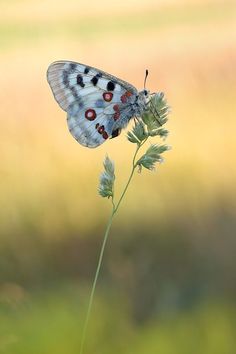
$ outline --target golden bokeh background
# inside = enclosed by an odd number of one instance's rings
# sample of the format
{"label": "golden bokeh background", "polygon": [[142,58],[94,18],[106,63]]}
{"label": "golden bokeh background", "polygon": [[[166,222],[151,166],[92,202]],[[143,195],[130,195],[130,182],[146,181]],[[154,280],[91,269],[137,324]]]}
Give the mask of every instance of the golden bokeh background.
{"label": "golden bokeh background", "polygon": [[147,85],[151,92],[164,91],[173,110],[168,125],[170,133],[168,140],[173,149],[165,154],[166,160],[154,173],[146,171],[136,175],[114,223],[106,251],[89,327],[85,353],[162,354],[232,354],[235,349],[236,241],[236,163],[235,121],[236,95],[236,2],[228,0],[149,0],[91,1],[71,0],[0,0],[0,114],[1,120],[0,143],[1,202],[0,221],[1,246],[0,252],[0,353],[13,354],[78,354],[86,307],[103,234],[110,211],[110,203],[97,194],[98,179],[106,153],[116,162],[116,196],[121,192],[129,173],[134,146],[127,141],[125,133],[95,149],[87,149],[79,145],[68,132],[65,113],[56,105],[46,79],[46,71],[49,64],[55,60],[68,59],[94,66],[117,76],[142,89],[145,69],[150,69]]}

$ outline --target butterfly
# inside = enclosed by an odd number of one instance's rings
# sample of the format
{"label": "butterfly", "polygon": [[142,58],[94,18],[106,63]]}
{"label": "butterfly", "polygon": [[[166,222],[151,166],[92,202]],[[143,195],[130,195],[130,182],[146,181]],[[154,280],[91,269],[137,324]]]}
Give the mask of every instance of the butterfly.
{"label": "butterfly", "polygon": [[145,89],[139,92],[134,86],[118,78],[103,71],[90,66],[75,62],[69,61],[56,61],[50,65],[47,71],[47,79],[53,93],[55,99],[63,110],[67,112],[67,122],[69,130],[73,137],[82,145],[90,148],[94,148],[100,145],[109,138],[114,138],[118,136],[122,129],[126,127],[132,117],[140,117],[144,111],[148,109],[148,104],[150,101],[150,93]]}

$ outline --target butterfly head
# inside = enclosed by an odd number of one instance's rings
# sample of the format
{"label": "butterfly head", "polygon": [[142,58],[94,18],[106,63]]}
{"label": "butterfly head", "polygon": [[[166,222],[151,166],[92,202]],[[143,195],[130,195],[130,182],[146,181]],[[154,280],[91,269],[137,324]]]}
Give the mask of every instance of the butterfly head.
{"label": "butterfly head", "polygon": [[162,125],[159,113],[153,103],[153,98],[155,98],[156,94],[157,93],[151,93],[147,90],[145,89],[141,91],[140,91],[138,96],[138,102],[140,109],[141,114],[146,111],[147,112],[153,115],[153,116],[157,121],[160,126]]}
{"label": "butterfly head", "polygon": [[143,106],[144,111],[146,109],[151,98],[150,91],[149,91],[145,89],[141,91],[140,90],[138,97],[139,95],[139,103],[142,107]]}

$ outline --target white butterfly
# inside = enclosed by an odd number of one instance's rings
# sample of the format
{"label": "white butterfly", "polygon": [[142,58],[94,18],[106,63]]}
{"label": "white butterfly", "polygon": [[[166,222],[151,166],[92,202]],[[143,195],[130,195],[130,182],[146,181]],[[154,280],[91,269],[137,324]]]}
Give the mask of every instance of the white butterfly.
{"label": "white butterfly", "polygon": [[67,112],[67,121],[69,130],[75,139],[82,145],[90,148],[94,148],[100,145],[109,138],[117,137],[132,117],[141,116],[144,111],[148,109],[148,104],[150,100],[150,93],[146,90],[138,91],[134,86],[118,78],[107,73],[92,67],[78,63],[69,61],[57,61],[50,65],[47,72],[47,79],[56,100],[62,109]]}

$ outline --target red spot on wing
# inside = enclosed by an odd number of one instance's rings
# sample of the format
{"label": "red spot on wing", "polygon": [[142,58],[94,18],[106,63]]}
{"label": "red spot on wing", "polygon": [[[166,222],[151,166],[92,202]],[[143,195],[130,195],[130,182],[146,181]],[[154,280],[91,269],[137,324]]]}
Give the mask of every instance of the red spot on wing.
{"label": "red spot on wing", "polygon": [[117,118],[118,120],[120,116],[120,112],[117,111],[114,115],[113,117],[116,122]]}
{"label": "red spot on wing", "polygon": [[98,128],[98,131],[101,135],[103,133],[105,128],[104,127],[103,125]]}
{"label": "red spot on wing", "polygon": [[105,129],[104,125],[100,126],[99,127],[99,123],[97,123],[95,127],[97,130],[99,134],[101,134],[104,139],[107,139],[108,137],[108,135],[106,131],[105,130]]}
{"label": "red spot on wing", "polygon": [[88,120],[93,121],[96,117],[96,113],[94,109],[89,109],[85,111],[85,116]]}
{"label": "red spot on wing", "polygon": [[132,96],[133,95],[130,91],[126,91],[121,97],[122,98],[120,98],[122,103],[126,103],[128,98]]}
{"label": "red spot on wing", "polygon": [[102,137],[106,140],[108,137],[108,135],[106,131],[104,131],[102,135]]}
{"label": "red spot on wing", "polygon": [[109,92],[104,92],[103,94],[103,98],[106,102],[110,102],[111,101],[113,97],[113,93]]}
{"label": "red spot on wing", "polygon": [[115,112],[119,111],[119,105],[117,104],[116,103],[113,107],[114,111],[117,111]]}
{"label": "red spot on wing", "polygon": [[125,94],[120,97],[122,98],[120,98],[122,103],[126,103],[127,101],[127,96]]}
{"label": "red spot on wing", "polygon": [[113,117],[115,121],[120,117],[120,108],[118,104],[115,104],[113,107],[114,112],[115,110],[115,115],[114,113]]}

